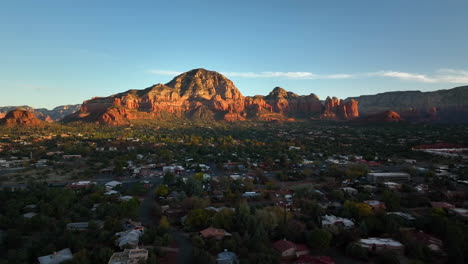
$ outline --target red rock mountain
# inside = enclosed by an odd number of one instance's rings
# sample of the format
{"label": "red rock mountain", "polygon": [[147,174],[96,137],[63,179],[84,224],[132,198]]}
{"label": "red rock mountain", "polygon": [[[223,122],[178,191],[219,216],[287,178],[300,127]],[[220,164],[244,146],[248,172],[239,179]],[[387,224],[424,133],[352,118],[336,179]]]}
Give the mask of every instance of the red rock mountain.
{"label": "red rock mountain", "polygon": [[230,121],[253,120],[288,120],[294,118],[315,118],[352,119],[359,116],[357,101],[353,100],[345,101],[334,98],[335,102],[322,104],[316,95],[311,94],[304,97],[277,87],[267,96],[257,96],[249,97],[243,96],[231,81],[221,74],[203,69],[195,69],[177,76],[167,84],[157,84],[143,90],[132,90],[106,97],[93,98],[84,102],[79,111],[65,117],[64,122],[77,121],[98,122],[103,124],[122,125],[127,124],[132,120],[149,119],[168,120],[172,118],[184,118],[206,120],[223,120]]}
{"label": "red rock mountain", "polygon": [[45,126],[44,122],[39,119],[31,112],[24,109],[18,108],[7,113],[4,118],[0,119],[0,125],[7,126],[7,127],[22,126],[33,126],[31,127],[38,126]]}

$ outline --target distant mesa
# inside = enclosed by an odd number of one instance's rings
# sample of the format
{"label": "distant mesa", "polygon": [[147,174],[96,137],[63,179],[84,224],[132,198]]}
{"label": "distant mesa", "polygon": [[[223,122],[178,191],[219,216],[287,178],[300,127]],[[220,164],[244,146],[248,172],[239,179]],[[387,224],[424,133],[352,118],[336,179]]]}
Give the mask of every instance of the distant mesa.
{"label": "distant mesa", "polygon": [[39,119],[50,123],[53,122],[57,122],[61,120],[66,116],[72,114],[80,109],[80,105],[61,105],[63,106],[58,106],[50,110],[43,108],[35,108],[28,106],[8,106],[0,107],[0,118],[4,117],[8,112],[14,110],[18,108],[22,108],[33,113]]}
{"label": "distant mesa", "polygon": [[195,69],[179,75],[166,84],[157,84],[142,90],[132,90],[106,97],[97,97],[86,101],[81,105],[80,110],[64,118],[65,122],[81,121],[115,125],[127,125],[133,120],[168,120],[176,118],[185,118],[193,120],[213,121],[217,120],[234,121],[254,120],[265,121],[286,121],[298,119],[324,119],[347,120],[353,119],[359,116],[358,104],[356,100],[340,100],[334,97],[323,104],[315,94],[305,95],[298,95],[278,87],[274,88],[267,96],[244,96],[236,87],[233,82],[218,72],[201,69]]}
{"label": "distant mesa", "polygon": [[404,120],[412,122],[439,122],[464,123],[468,123],[468,86],[462,86],[451,89],[428,92],[412,91],[407,91],[387,92],[374,95],[366,95],[350,98],[359,101],[359,110],[362,115],[368,115],[381,113],[385,111],[395,111],[399,113]]}
{"label": "distant mesa", "polygon": [[375,123],[384,123],[395,122],[399,122],[403,121],[399,113],[389,110],[390,111],[385,111],[380,113],[363,116],[355,120],[356,122]]}
{"label": "distant mesa", "polygon": [[22,126],[29,127],[33,127],[44,126],[45,124],[42,120],[38,119],[33,113],[27,110],[22,108],[18,108],[9,112],[1,119],[0,120],[0,125],[2,126],[11,127]]}

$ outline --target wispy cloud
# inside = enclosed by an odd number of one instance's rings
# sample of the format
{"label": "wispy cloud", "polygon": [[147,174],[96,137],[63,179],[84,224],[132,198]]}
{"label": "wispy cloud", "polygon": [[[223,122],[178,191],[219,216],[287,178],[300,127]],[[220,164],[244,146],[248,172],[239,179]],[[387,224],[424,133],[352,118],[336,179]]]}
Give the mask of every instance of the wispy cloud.
{"label": "wispy cloud", "polygon": [[[376,77],[396,79],[406,81],[410,81],[428,83],[468,83],[468,71],[464,70],[448,69],[441,69],[436,71],[436,73],[431,75],[416,73],[397,71],[381,71],[362,73],[348,73],[326,74],[319,74],[311,72],[267,72],[269,71],[261,72],[220,72],[229,77],[254,78],[276,78],[299,79],[307,79],[311,80],[320,79],[346,79],[359,78],[359,79]],[[179,71],[163,70],[150,70],[149,72],[153,74],[174,76],[183,73]]]}

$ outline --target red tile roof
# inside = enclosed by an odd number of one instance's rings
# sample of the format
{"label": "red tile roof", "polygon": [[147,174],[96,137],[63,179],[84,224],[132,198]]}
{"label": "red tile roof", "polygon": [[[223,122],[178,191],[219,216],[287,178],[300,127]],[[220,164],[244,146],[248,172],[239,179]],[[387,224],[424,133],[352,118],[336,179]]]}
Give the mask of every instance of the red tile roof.
{"label": "red tile roof", "polygon": [[281,252],[283,252],[292,248],[296,249],[296,244],[292,242],[285,239],[281,240],[279,240],[273,243],[273,247],[277,250]]}
{"label": "red tile roof", "polygon": [[200,232],[201,236],[206,238],[215,237],[219,237],[230,236],[231,234],[227,232],[223,229],[219,229],[210,227],[205,229],[201,231]]}

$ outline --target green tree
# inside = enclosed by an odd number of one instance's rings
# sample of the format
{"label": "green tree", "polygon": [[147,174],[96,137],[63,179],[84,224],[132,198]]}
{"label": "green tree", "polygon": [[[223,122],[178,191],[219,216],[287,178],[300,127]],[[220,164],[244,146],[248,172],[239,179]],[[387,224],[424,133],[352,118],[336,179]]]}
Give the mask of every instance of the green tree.
{"label": "green tree", "polygon": [[306,238],[307,240],[307,244],[312,248],[316,249],[320,251],[323,251],[329,248],[332,238],[332,234],[325,230],[321,229],[316,229],[312,231],[307,233]]}

